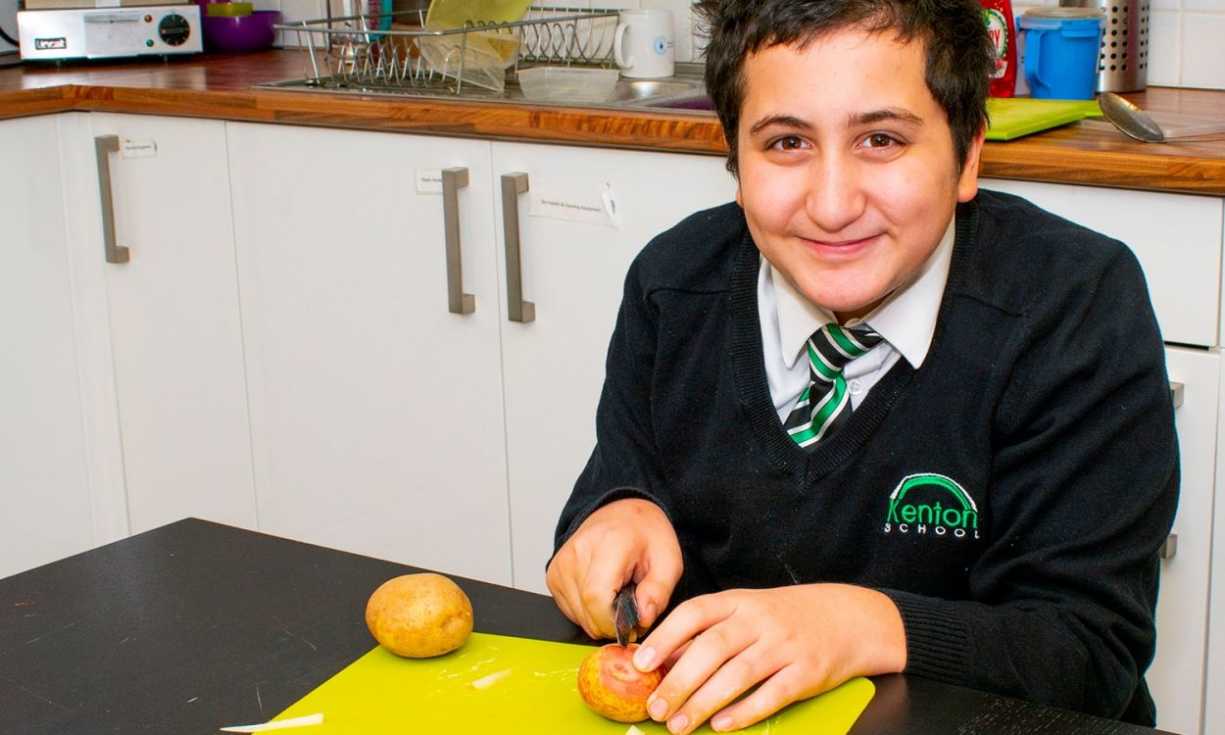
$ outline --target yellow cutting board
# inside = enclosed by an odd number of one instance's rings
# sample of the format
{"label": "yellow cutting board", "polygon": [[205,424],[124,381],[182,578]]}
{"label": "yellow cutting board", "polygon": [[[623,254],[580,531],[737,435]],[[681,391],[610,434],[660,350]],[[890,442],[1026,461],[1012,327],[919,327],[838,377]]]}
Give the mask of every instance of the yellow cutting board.
{"label": "yellow cutting board", "polygon": [[1058,100],[1023,98],[987,98],[989,125],[986,136],[987,140],[1006,141],[1101,114],[1096,100]]}
{"label": "yellow cutting board", "polygon": [[[461,650],[442,657],[418,660],[399,658],[378,646],[278,715],[277,720],[323,712],[324,724],[284,732],[306,735],[474,734],[529,733],[536,735],[574,735],[593,734],[624,735],[629,726],[604,719],[587,709],[577,693],[577,668],[591,647],[475,633]],[[845,735],[874,694],[874,684],[860,677],[824,695],[789,707],[767,721],[741,732],[777,735]],[[637,724],[644,733],[666,735],[664,726],[649,722]]]}

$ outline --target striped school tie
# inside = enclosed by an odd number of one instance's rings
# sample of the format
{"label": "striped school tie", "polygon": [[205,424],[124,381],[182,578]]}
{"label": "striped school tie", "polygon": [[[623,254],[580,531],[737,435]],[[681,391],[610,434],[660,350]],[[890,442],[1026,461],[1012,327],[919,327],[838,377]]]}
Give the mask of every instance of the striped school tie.
{"label": "striped school tie", "polygon": [[867,352],[882,341],[882,337],[866,325],[846,329],[832,322],[815,331],[805,346],[810,368],[810,383],[801,395],[800,400],[784,422],[784,427],[795,442],[801,447],[812,447],[823,438],[831,435],[848,420],[851,413],[850,398],[842,373],[846,364]]}

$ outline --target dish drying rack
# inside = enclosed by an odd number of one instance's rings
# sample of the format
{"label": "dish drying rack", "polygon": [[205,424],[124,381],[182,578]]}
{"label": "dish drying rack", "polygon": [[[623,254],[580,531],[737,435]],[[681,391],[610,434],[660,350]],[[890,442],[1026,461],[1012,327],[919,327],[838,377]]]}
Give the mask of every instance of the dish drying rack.
{"label": "dish drying rack", "polygon": [[[521,64],[557,64],[610,67],[614,65],[613,46],[618,14],[617,10],[543,7],[531,7],[522,20],[510,22],[471,22],[461,29],[427,30],[424,11],[407,11],[376,16],[362,15],[323,18],[276,25],[287,44],[294,40],[308,55],[311,86],[326,88],[359,88],[390,91],[411,89],[453,93],[501,95],[506,74],[513,79]],[[484,68],[488,79],[497,79],[496,85],[473,81],[473,51],[490,46],[490,41],[505,48],[515,46],[513,59],[503,59],[496,75]]]}

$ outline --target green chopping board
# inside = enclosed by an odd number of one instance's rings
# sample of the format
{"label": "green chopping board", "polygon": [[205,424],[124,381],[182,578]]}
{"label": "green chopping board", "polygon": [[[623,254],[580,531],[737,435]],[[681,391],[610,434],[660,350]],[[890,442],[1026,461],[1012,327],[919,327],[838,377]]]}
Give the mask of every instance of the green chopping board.
{"label": "green chopping board", "polygon": [[[577,693],[577,668],[591,647],[475,633],[461,650],[442,657],[418,660],[399,658],[378,646],[278,715],[276,721],[323,712],[324,724],[283,731],[301,735],[466,734],[523,733],[569,735],[597,734],[624,735],[629,725],[606,720],[587,709]],[[845,735],[874,694],[874,684],[861,677],[819,697],[795,704],[743,733]],[[649,735],[667,735],[664,726],[648,721],[636,726]],[[699,732],[712,732],[705,726]]]}
{"label": "green chopping board", "polygon": [[1058,100],[1019,98],[987,98],[989,125],[986,135],[986,140],[1006,141],[1090,117],[1102,115],[1096,100]]}

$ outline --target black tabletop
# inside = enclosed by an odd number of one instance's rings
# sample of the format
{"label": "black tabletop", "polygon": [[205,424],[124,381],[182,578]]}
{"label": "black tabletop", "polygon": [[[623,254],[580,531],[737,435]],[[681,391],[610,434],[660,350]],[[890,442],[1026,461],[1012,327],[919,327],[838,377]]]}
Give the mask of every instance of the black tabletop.
{"label": "black tabletop", "polygon": [[[267,721],[375,645],[364,625],[364,603],[376,587],[390,577],[418,569],[190,518],[0,581],[0,733],[26,735],[128,733],[210,734],[224,724]],[[877,694],[852,731],[852,735],[1012,733],[1140,735],[1154,731],[903,675],[876,678]],[[455,577],[472,599],[478,631],[564,642],[590,642],[558,612],[549,597]]]}

